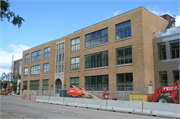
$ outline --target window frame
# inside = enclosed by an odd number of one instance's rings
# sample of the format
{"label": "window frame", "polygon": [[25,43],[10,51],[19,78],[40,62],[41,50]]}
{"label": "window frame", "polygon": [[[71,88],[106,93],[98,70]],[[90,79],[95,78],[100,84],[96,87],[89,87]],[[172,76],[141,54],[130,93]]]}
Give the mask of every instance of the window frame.
{"label": "window frame", "polygon": [[[46,59],[50,57],[50,47],[46,47],[45,49],[44,47],[44,59]],[[46,51],[47,48],[47,53]]]}
{"label": "window frame", "polygon": [[[43,90],[48,90],[49,89],[48,85],[49,87],[49,79],[44,79],[43,78],[42,83]],[[46,82],[46,83],[45,84],[45,82]]]}
{"label": "window frame", "polygon": [[29,54],[26,54],[25,57],[25,64],[29,63]]}
{"label": "window frame", "polygon": [[[179,51],[179,48],[172,49],[171,43],[172,44],[171,42],[175,41],[179,41],[180,43],[180,39],[176,39],[176,40],[169,41],[170,47],[170,55],[171,59],[175,59],[180,58],[176,55],[178,54],[178,55],[180,54],[176,52]],[[175,58],[172,57],[172,50],[175,50]],[[178,42],[178,44],[179,44],[179,43]]]}
{"label": "window frame", "polygon": [[[70,87],[72,85],[78,87],[79,87],[79,77],[71,77],[70,80]],[[71,80],[74,80],[74,83],[71,83]],[[77,81],[75,80],[78,80],[78,83],[76,83]]]}
{"label": "window frame", "polygon": [[[44,63],[43,66],[43,74],[49,74],[49,63]],[[45,73],[45,70],[48,70],[48,73]],[[47,67],[48,65],[48,69]]]}
{"label": "window frame", "polygon": [[[166,46],[166,42],[161,42],[161,43],[157,43],[157,50],[158,60],[162,60],[166,60],[167,58],[167,53]],[[159,51],[159,44],[161,44],[161,48],[163,43],[164,45],[165,43],[165,50],[163,50]],[[163,52],[165,52],[165,59],[164,59],[164,55]]]}
{"label": "window frame", "polygon": [[[133,73],[120,73],[121,74],[116,74],[116,80],[117,84],[116,82],[117,90],[117,91],[128,91],[126,90],[131,91],[133,90],[133,77]],[[128,82],[126,78],[126,76],[129,74],[132,76],[131,79],[132,77],[132,82]],[[118,76],[121,76],[119,75],[123,75],[124,82],[123,80],[123,82],[119,82],[118,79],[119,81]],[[130,88],[127,88],[127,86],[132,87],[132,88],[128,89]],[[122,88],[122,90],[121,90],[121,86],[125,88]],[[122,84],[119,84],[120,83]],[[120,87],[120,88],[119,89],[119,87]]]}
{"label": "window frame", "polygon": [[[159,71],[159,82],[160,86],[168,86],[168,72],[166,71]],[[166,75],[167,79],[167,83],[166,84],[164,79],[162,80],[161,81],[161,77],[160,73],[165,73],[166,72],[167,77]],[[162,83],[161,84],[161,82],[162,82]]]}
{"label": "window frame", "polygon": [[[31,66],[31,71],[30,75],[32,76],[36,76],[40,75],[40,70],[41,68],[40,67],[42,66],[38,65],[33,65],[35,66]],[[35,74],[32,74],[32,72],[34,73],[35,71]],[[34,70],[32,70],[32,69],[33,69]],[[39,73],[38,74],[38,72],[39,72]]]}
{"label": "window frame", "polygon": [[[23,82],[23,89],[26,90],[27,90],[28,82],[29,81],[24,81]],[[24,85],[25,82],[26,82],[26,85]]]}
{"label": "window frame", "polygon": [[[71,39],[71,48],[71,52],[75,52],[80,50],[80,37],[76,37],[78,38]],[[75,44],[72,45],[72,41],[75,40]],[[77,43],[77,41],[79,38],[79,43]],[[75,46],[75,48],[72,48],[73,47]],[[74,49],[76,50],[73,50]]]}
{"label": "window frame", "polygon": [[[117,48],[116,51],[116,65],[121,65],[132,64],[133,62],[132,50],[132,46],[127,46],[125,47]],[[131,50],[131,54],[127,56],[126,55],[125,51],[126,53],[126,49],[127,49],[130,48]],[[118,56],[118,51],[121,51],[119,50],[123,50],[123,56]],[[128,63],[126,63],[126,60],[128,60]],[[118,63],[118,62],[120,59],[120,63]],[[121,62],[122,60],[123,62],[122,64]],[[130,59],[131,59],[131,60],[130,61]]]}
{"label": "window frame", "polygon": [[[107,27],[105,28],[104,28],[100,30],[89,33],[85,35],[85,48],[89,48],[98,46],[104,44],[108,43],[108,27]],[[101,36],[98,36],[98,32],[101,32]],[[89,38],[91,39],[87,39],[88,36],[91,36]],[[105,32],[105,35],[102,34]],[[96,37],[91,37],[94,36]]]}
{"label": "window frame", "polygon": [[[32,52],[31,55],[31,62],[33,62],[41,60],[41,50],[37,50],[39,51]],[[37,54],[38,54],[38,55],[37,56]]]}
{"label": "window frame", "polygon": [[[131,25],[131,20],[127,20],[127,21],[122,22],[115,25],[115,28],[116,32],[115,30],[116,41],[122,40],[128,38],[130,38],[132,36]],[[130,27],[131,28],[125,29],[124,24],[128,22],[130,22]],[[122,24],[123,26],[123,30],[119,31],[117,31],[117,26]],[[125,30],[127,31],[127,37],[124,37],[124,36],[125,32],[124,34]],[[123,32],[123,37],[121,39],[120,32]],[[130,30],[130,36],[128,36],[128,30]],[[117,39],[117,34],[120,34],[118,35],[119,39]]]}
{"label": "window frame", "polygon": [[[24,70],[24,77],[28,77],[28,67],[25,67]],[[27,75],[26,76],[26,74],[27,74]]]}
{"label": "window frame", "polygon": [[[70,59],[70,71],[79,71],[80,63],[80,57],[78,56],[79,57],[74,57]],[[71,60],[72,62],[72,59],[75,59],[75,63],[72,64]],[[79,63],[76,62],[76,58],[79,58]],[[72,69],[73,67],[71,66],[75,65],[75,69],[74,70]]]}
{"label": "window frame", "polygon": [[[89,54],[85,55],[85,69],[89,69],[96,68],[106,67],[109,66],[109,59],[108,61],[109,57],[108,50],[107,51],[99,52],[91,54]],[[101,57],[101,58],[98,59],[98,56],[100,53]],[[96,57],[95,58],[95,60],[92,60],[92,56]],[[90,59],[91,60],[87,61],[88,57]],[[103,58],[106,57],[108,58]],[[100,66],[97,66],[98,65]]]}
{"label": "window frame", "polygon": [[[39,82],[41,81],[37,80],[30,80],[30,90],[39,90]],[[31,83],[35,83],[33,82],[37,83],[36,82],[38,83],[34,85],[34,84]]]}

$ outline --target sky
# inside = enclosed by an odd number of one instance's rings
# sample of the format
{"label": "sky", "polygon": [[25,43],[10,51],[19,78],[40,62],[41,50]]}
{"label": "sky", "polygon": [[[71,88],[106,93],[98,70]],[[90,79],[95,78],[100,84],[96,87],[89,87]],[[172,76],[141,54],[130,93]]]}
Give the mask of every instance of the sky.
{"label": "sky", "polygon": [[53,40],[60,38],[69,34],[75,31],[86,27],[105,20],[136,8],[142,6],[155,14],[159,16],[167,13],[172,16],[176,15],[176,26],[180,26],[180,0],[138,0],[140,1],[134,0],[101,0],[65,0],[67,1],[59,0],[27,0],[21,0],[17,1],[13,0],[9,0],[10,4],[10,10],[14,12],[15,14],[20,16],[24,18],[25,20],[20,28],[7,21],[7,18],[0,22],[0,77],[3,71],[7,73],[11,71],[12,55],[14,55],[14,60],[21,59],[23,51],[28,49]]}

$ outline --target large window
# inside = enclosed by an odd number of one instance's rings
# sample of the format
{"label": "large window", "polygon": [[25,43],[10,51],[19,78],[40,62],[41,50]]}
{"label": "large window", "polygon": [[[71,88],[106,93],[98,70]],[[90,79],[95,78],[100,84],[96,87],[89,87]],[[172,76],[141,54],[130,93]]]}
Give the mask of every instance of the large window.
{"label": "large window", "polygon": [[48,81],[48,79],[44,79],[43,82],[43,90],[48,90],[49,79]]}
{"label": "large window", "polygon": [[108,51],[104,51],[104,52],[95,53],[95,54],[86,55],[85,58],[85,67],[86,69],[90,68],[94,68],[99,67],[108,66]]}
{"label": "large window", "polygon": [[71,71],[74,70],[79,70],[79,57],[75,57],[77,58],[71,58]]}
{"label": "large window", "polygon": [[23,81],[23,89],[26,90],[27,90],[27,81]]}
{"label": "large window", "polygon": [[35,65],[37,66],[31,66],[31,76],[40,75],[40,65]]}
{"label": "large window", "polygon": [[121,91],[128,90],[132,90],[133,88],[133,74],[131,73],[126,73],[124,74],[117,74],[117,90]]}
{"label": "large window", "polygon": [[51,57],[50,56],[50,47],[46,48],[44,50],[44,59]]}
{"label": "large window", "polygon": [[28,67],[25,67],[24,70],[24,76],[28,76]]}
{"label": "large window", "polygon": [[158,59],[161,60],[165,60],[166,58],[166,43],[159,43],[157,44],[158,48]]}
{"label": "large window", "polygon": [[95,46],[109,42],[108,41],[108,28],[105,28],[105,29],[94,32],[86,35],[86,48],[90,47]]}
{"label": "large window", "polygon": [[132,63],[132,48],[130,45],[129,47],[125,47],[116,49],[116,63],[117,65],[126,64]]}
{"label": "large window", "polygon": [[65,47],[65,42],[63,42],[56,45],[56,73],[60,72],[64,72],[64,55],[65,51],[64,53]]}
{"label": "large window", "polygon": [[23,61],[19,61],[19,74],[21,75],[22,62]]}
{"label": "large window", "polygon": [[85,77],[85,89],[88,90],[109,90],[109,85],[108,87],[109,84],[108,75],[102,75],[98,76],[91,76]]}
{"label": "large window", "polygon": [[49,74],[49,63],[47,63],[43,65],[43,74]]}
{"label": "large window", "polygon": [[175,41],[170,41],[171,54],[171,58],[179,58],[179,42],[180,40],[173,40]]}
{"label": "large window", "polygon": [[39,90],[39,80],[34,80],[36,81],[30,81],[30,90]]}
{"label": "large window", "polygon": [[161,86],[168,86],[168,80],[167,71],[163,71],[159,72],[160,87]]}
{"label": "large window", "polygon": [[130,20],[125,22],[124,22],[116,25],[116,40],[123,39],[124,38],[131,37],[131,21]]}
{"label": "large window", "polygon": [[72,85],[78,87],[79,87],[79,77],[74,77],[76,78],[70,78],[70,87]]}
{"label": "large window", "polygon": [[25,64],[28,63],[29,63],[29,54],[26,54],[25,57]]}
{"label": "large window", "polygon": [[41,50],[34,52],[32,54],[31,62],[37,61],[41,59]]}
{"label": "large window", "polygon": [[71,52],[78,51],[80,48],[80,38],[78,37],[79,38],[72,39],[71,42]]}
{"label": "large window", "polygon": [[173,72],[174,83],[179,80],[179,75],[180,71],[178,70],[174,71]]}

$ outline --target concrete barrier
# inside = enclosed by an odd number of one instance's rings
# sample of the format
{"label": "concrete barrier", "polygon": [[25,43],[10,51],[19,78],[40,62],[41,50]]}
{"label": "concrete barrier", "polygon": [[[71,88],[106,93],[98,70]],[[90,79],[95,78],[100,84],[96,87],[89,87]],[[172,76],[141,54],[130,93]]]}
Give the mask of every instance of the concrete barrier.
{"label": "concrete barrier", "polygon": [[64,98],[64,105],[70,106],[74,106],[74,107],[78,106],[78,105],[83,103],[83,98]]}
{"label": "concrete barrier", "polygon": [[180,118],[180,104],[175,104],[167,103],[169,104],[165,103],[158,103],[152,102],[154,103],[148,102],[143,102],[143,107],[142,114],[149,115],[161,116],[165,117],[176,118]]}
{"label": "concrete barrier", "polygon": [[96,109],[100,109],[105,110],[106,106],[106,100],[96,99],[84,99],[83,104],[87,104],[86,105],[87,108]]}
{"label": "concrete barrier", "polygon": [[142,110],[142,102],[136,102],[130,101],[132,102],[128,101],[121,101],[113,100],[109,100],[108,99],[107,104],[106,110],[113,111],[123,112],[132,113],[141,114]]}
{"label": "concrete barrier", "polygon": [[51,97],[47,96],[37,96],[36,101],[37,102],[48,103],[49,102],[49,98]]}
{"label": "concrete barrier", "polygon": [[48,103],[55,104],[61,104],[59,105],[63,104],[63,97],[55,97],[51,96]]}

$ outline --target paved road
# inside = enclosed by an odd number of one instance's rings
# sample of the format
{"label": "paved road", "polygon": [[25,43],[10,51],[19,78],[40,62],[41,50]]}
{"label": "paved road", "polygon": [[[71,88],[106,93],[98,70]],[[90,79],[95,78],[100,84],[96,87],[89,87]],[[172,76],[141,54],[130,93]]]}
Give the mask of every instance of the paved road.
{"label": "paved road", "polygon": [[1,110],[0,108],[1,119],[163,119],[163,118],[148,116],[143,115],[139,115],[124,113],[114,112],[104,111],[89,109],[73,107],[63,106],[50,104],[40,103],[35,103],[35,97],[31,99],[33,100],[23,99],[19,96],[7,96],[3,97],[0,97],[1,105],[0,103]]}

